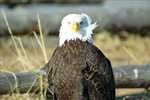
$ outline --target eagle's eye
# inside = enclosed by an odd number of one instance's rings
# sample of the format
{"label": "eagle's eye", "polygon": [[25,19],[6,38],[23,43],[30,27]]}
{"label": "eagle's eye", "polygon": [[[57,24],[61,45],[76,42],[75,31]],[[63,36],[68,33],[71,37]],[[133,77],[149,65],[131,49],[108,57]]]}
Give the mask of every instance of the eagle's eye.
{"label": "eagle's eye", "polygon": [[72,24],[70,23],[72,22],[68,22],[68,25]]}
{"label": "eagle's eye", "polygon": [[80,25],[83,25],[84,22],[82,21],[81,20]]}

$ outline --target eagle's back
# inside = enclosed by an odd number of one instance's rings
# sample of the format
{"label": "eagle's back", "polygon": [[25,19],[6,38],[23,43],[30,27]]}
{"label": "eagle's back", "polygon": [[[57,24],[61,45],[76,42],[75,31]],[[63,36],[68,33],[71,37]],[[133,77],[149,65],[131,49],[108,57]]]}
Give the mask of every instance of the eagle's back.
{"label": "eagle's back", "polygon": [[115,100],[115,85],[112,70],[111,65],[109,61],[98,48],[86,41],[84,42],[78,39],[74,40],[66,41],[61,47],[57,47],[57,48],[53,54],[51,59],[46,65],[47,68],[48,66],[48,77],[49,85],[52,81],[54,88],[54,99],[57,100],[101,100],[99,99],[106,100]]}

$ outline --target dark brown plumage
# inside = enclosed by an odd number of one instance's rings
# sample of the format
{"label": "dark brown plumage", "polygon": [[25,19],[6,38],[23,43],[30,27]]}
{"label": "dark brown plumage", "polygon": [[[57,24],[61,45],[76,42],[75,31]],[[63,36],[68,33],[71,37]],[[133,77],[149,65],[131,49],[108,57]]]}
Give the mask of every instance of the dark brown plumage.
{"label": "dark brown plumage", "polygon": [[45,66],[44,68],[46,68],[48,73],[48,80],[49,84],[53,82],[54,90],[54,100],[115,100],[115,84],[112,70],[111,63],[97,47],[87,41],[83,41],[78,39],[75,40],[65,41],[63,45],[62,46],[58,46],[54,52],[50,60]]}

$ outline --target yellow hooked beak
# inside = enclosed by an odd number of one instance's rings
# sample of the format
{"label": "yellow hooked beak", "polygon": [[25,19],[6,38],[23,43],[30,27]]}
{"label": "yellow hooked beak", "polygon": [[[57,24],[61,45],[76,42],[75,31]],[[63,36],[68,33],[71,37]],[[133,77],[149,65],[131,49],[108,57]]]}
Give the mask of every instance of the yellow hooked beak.
{"label": "yellow hooked beak", "polygon": [[72,26],[70,28],[74,30],[76,33],[78,29],[77,26],[78,26],[77,22],[73,22]]}

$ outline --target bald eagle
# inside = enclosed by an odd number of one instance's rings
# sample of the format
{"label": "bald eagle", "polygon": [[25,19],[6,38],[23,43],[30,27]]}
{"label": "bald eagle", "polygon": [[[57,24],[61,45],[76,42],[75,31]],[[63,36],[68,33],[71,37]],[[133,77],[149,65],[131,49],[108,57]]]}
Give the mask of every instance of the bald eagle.
{"label": "bald eagle", "polygon": [[93,24],[91,24],[91,18],[86,14],[81,13],[83,14],[70,14],[63,18],[60,29],[59,36],[59,44],[57,48],[55,50],[49,62],[42,68],[47,70],[48,78],[48,83],[51,84],[52,82],[54,89],[54,100],[115,100],[115,85],[113,73],[110,61],[105,56],[93,43],[91,34],[93,34],[93,30],[98,26],[96,22]]}

